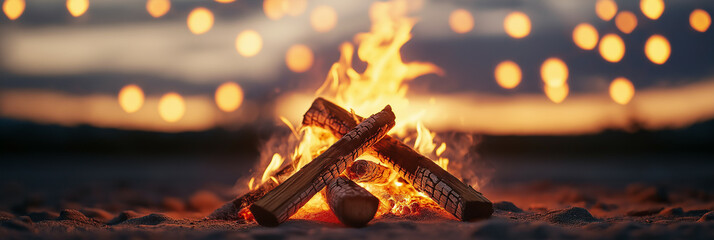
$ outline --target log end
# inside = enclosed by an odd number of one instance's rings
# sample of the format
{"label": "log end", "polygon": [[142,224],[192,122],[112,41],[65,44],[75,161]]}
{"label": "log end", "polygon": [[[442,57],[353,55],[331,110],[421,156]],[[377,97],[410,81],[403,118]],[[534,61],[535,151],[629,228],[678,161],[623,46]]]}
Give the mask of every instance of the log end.
{"label": "log end", "polygon": [[490,218],[494,211],[492,202],[485,200],[487,201],[466,201],[464,204],[465,207],[463,211],[463,215],[461,219],[463,221],[473,221],[485,219]]}
{"label": "log end", "polygon": [[271,227],[275,227],[279,225],[280,223],[276,216],[269,211],[260,206],[254,204],[249,208],[255,219],[261,226]]}
{"label": "log end", "polygon": [[340,213],[336,213],[340,221],[347,226],[352,227],[363,227],[367,225],[367,223],[373,219],[378,209],[379,201],[376,197],[372,196],[370,197],[360,197],[350,198],[344,199],[341,205],[344,206],[350,206],[348,207],[343,207],[339,209]]}

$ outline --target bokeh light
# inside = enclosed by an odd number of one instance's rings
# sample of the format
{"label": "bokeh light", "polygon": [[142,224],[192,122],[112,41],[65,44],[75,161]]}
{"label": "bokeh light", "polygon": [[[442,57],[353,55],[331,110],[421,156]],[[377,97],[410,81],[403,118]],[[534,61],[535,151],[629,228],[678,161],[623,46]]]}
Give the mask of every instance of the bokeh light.
{"label": "bokeh light", "polygon": [[652,62],[659,65],[664,64],[668,59],[671,53],[671,49],[669,41],[664,37],[660,35],[653,35],[646,41],[645,46],[645,53],[648,59]]}
{"label": "bokeh light", "polygon": [[227,112],[232,112],[239,108],[242,103],[244,96],[243,90],[237,83],[231,82],[227,82],[220,85],[217,89],[215,93],[215,100],[217,105],[222,111]]}
{"label": "bokeh light", "polygon": [[199,7],[192,10],[189,14],[187,20],[187,24],[190,31],[194,34],[199,35],[205,33],[211,29],[214,22],[214,16],[212,12],[204,7]]}
{"label": "bokeh light", "polygon": [[224,3],[231,3],[235,1],[236,0],[215,0],[215,2]]}
{"label": "bokeh light", "polygon": [[314,55],[311,49],[305,45],[299,44],[291,46],[288,50],[286,54],[286,64],[290,70],[297,73],[301,73],[306,71],[310,69],[313,63]]}
{"label": "bokeh light", "polygon": [[263,3],[263,9],[264,13],[269,19],[273,20],[277,20],[283,17],[285,13],[284,14],[283,7],[283,0],[264,0]]}
{"label": "bokeh light", "polygon": [[123,87],[119,92],[118,97],[118,101],[121,107],[124,111],[128,113],[132,113],[138,111],[142,106],[144,102],[144,94],[141,88],[135,84],[131,84]]}
{"label": "bokeh light", "polygon": [[630,101],[634,95],[635,91],[633,84],[627,79],[623,77],[619,77],[612,81],[609,88],[609,92],[611,97],[616,103],[624,105]]}
{"label": "bokeh light", "polygon": [[472,30],[474,26],[474,19],[471,13],[464,9],[458,9],[453,11],[452,11],[449,17],[449,24],[451,28],[454,32],[463,34],[468,32]]}
{"label": "bokeh light", "polygon": [[665,9],[665,6],[663,0],[641,0],[640,3],[640,8],[643,14],[648,18],[654,20],[658,19],[661,16]]}
{"label": "bokeh light", "polygon": [[170,9],[171,5],[169,0],[148,0],[146,6],[146,8],[148,12],[152,17],[157,18],[158,18],[166,14]]}
{"label": "bokeh light", "polygon": [[310,15],[310,22],[312,27],[315,31],[323,33],[332,30],[336,26],[338,17],[336,11],[330,6],[323,5],[321,6],[315,7],[312,11]]}
{"label": "bokeh light", "polygon": [[283,5],[283,9],[286,14],[292,16],[298,16],[302,14],[306,10],[307,6],[307,0],[282,0],[284,1]]}
{"label": "bokeh light", "polygon": [[171,122],[176,122],[180,120],[183,116],[185,112],[185,104],[184,100],[182,96],[173,92],[165,94],[160,98],[158,108],[159,114],[164,121]]}
{"label": "bokeh light", "polygon": [[626,34],[630,33],[636,28],[637,24],[637,18],[635,14],[629,11],[623,11],[619,13],[618,13],[615,19],[615,23],[617,28],[622,32]]}
{"label": "bokeh light", "polygon": [[506,89],[512,89],[518,86],[521,81],[522,75],[520,67],[516,63],[512,61],[503,61],[496,66],[494,75],[497,82],[500,86]]}
{"label": "bokeh light", "polygon": [[525,13],[516,11],[508,14],[504,20],[504,28],[507,34],[512,37],[517,39],[525,37],[530,33],[531,27],[531,22],[529,18]]}
{"label": "bokeh light", "polygon": [[552,102],[556,103],[560,103],[564,101],[567,96],[569,92],[569,88],[567,84],[562,84],[564,85],[556,86],[551,86],[547,85],[544,87],[544,91],[546,95]]}
{"label": "bokeh light", "polygon": [[89,4],[89,0],[67,0],[66,2],[66,6],[71,15],[75,17],[78,17],[82,15],[88,10]]}
{"label": "bokeh light", "polygon": [[557,87],[565,85],[569,74],[567,66],[561,59],[557,58],[547,58],[541,66],[541,77],[546,86]]}
{"label": "bokeh light", "polygon": [[600,40],[599,51],[601,55],[606,61],[615,63],[620,61],[623,57],[625,53],[625,45],[622,39],[618,35],[614,34],[607,34]]}
{"label": "bokeh light", "polygon": [[2,7],[5,14],[10,20],[14,20],[20,17],[23,13],[26,5],[25,0],[5,0]]}
{"label": "bokeh light", "polygon": [[612,0],[598,0],[595,7],[596,9],[596,15],[601,19],[605,21],[609,21],[610,20],[614,17],[617,12],[618,8],[616,3]]}
{"label": "bokeh light", "polygon": [[701,9],[695,9],[690,15],[689,21],[692,28],[697,31],[699,32],[703,32],[707,31],[707,30],[711,24],[711,16],[705,11]]}
{"label": "bokeh light", "polygon": [[599,35],[596,29],[591,25],[587,23],[580,23],[574,28],[573,33],[573,40],[578,47],[585,50],[590,50],[594,49],[597,44],[599,39]]}
{"label": "bokeh light", "polygon": [[251,57],[257,55],[261,51],[263,44],[262,38],[260,34],[253,30],[247,30],[240,32],[236,39],[235,46],[239,54],[245,57]]}

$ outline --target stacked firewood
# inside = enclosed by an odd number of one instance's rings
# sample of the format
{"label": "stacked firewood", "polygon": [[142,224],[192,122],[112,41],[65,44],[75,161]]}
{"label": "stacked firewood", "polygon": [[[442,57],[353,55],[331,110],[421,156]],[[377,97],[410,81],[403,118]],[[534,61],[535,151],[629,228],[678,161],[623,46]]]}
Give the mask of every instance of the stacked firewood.
{"label": "stacked firewood", "polygon": [[[337,105],[322,98],[317,98],[304,116],[303,125],[320,127],[328,130],[341,139],[286,180],[284,176],[293,171],[293,166],[289,165],[278,171],[275,177],[280,184],[270,181],[228,203],[210,215],[208,219],[239,219],[249,211],[260,225],[269,226],[276,226],[285,221],[296,212],[316,194],[323,190],[328,204],[333,212],[342,223],[348,226],[358,227],[366,225],[376,214],[380,201],[368,191],[353,182],[385,183],[391,179],[398,177],[429,197],[445,210],[462,221],[481,219],[490,217],[493,211],[492,203],[481,194],[440,167],[432,160],[420,154],[402,142],[385,134],[394,126],[395,117],[389,106],[366,119],[350,113]],[[354,161],[364,152],[368,152],[379,159],[384,166],[363,160]]]}

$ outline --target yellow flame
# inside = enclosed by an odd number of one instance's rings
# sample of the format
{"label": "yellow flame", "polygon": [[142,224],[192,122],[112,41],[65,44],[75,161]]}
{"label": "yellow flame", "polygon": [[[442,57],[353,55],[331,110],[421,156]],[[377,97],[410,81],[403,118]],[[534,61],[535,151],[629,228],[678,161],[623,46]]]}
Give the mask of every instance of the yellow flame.
{"label": "yellow flame", "polygon": [[516,11],[508,14],[504,20],[504,28],[507,34],[512,37],[517,39],[525,37],[530,33],[531,27],[531,22],[529,18],[526,14],[522,12]]}
{"label": "yellow flame", "polygon": [[699,9],[695,9],[690,15],[689,21],[692,28],[697,31],[699,32],[703,32],[707,31],[707,30],[711,24],[711,16],[705,10]]}
{"label": "yellow flame", "polygon": [[245,30],[240,33],[236,38],[235,45],[237,52],[241,55],[245,57],[252,57],[258,54],[262,49],[263,45],[263,41],[261,35],[257,32],[253,30]]}
{"label": "yellow flame", "polygon": [[140,109],[144,102],[144,94],[141,88],[134,84],[130,84],[123,87],[120,91],[118,95],[118,100],[120,105],[125,112],[130,113],[136,112]]}
{"label": "yellow flame", "polygon": [[618,35],[614,34],[607,34],[600,40],[599,51],[601,55],[606,61],[611,62],[619,62],[623,57],[625,53],[625,45],[622,39]]}
{"label": "yellow flame", "polygon": [[176,93],[172,92],[164,95],[160,98],[158,108],[161,118],[167,122],[176,122],[180,120],[183,116],[185,112],[185,103],[183,97]]}
{"label": "yellow flame", "polygon": [[473,29],[474,25],[474,19],[471,13],[464,9],[458,9],[453,11],[452,11],[449,17],[449,24],[451,28],[454,32],[462,34],[469,32]]}
{"label": "yellow flame", "polygon": [[301,73],[309,70],[312,66],[314,57],[313,53],[311,49],[305,45],[301,44],[292,45],[288,50],[286,54],[286,64],[290,70],[297,73]]}
{"label": "yellow flame", "polygon": [[267,181],[271,179],[272,175],[275,171],[279,170],[279,168],[282,164],[284,160],[282,156],[277,153],[275,153],[272,157],[272,158],[269,164],[264,172],[262,177],[261,179],[261,183],[265,183]]}
{"label": "yellow flame", "polygon": [[549,58],[545,60],[541,66],[541,77],[546,86],[557,87],[565,85],[569,74],[567,66],[561,59],[552,57],[554,58]]}
{"label": "yellow flame", "polygon": [[590,24],[586,23],[580,23],[574,28],[573,33],[573,40],[576,45],[582,49],[587,50],[592,50],[597,45],[599,37],[597,30]]}
{"label": "yellow flame", "polygon": [[619,78],[614,79],[610,85],[609,92],[611,97],[616,103],[624,105],[628,103],[631,100],[635,93],[635,89],[633,84],[626,78],[622,77],[617,77]]}
{"label": "yellow flame", "polygon": [[435,153],[436,153],[437,156],[441,156],[446,149],[446,143],[442,143],[437,149]]}
{"label": "yellow flame", "polygon": [[89,0],[67,0],[66,2],[66,6],[71,15],[75,17],[78,17],[82,15],[88,10],[89,4]]}
{"label": "yellow flame", "polygon": [[619,13],[618,13],[615,19],[615,22],[618,29],[622,32],[626,34],[630,33],[636,28],[637,24],[637,19],[634,13],[633,13],[629,11],[623,11]]}
{"label": "yellow flame", "polygon": [[564,101],[567,96],[569,92],[569,88],[567,84],[565,84],[558,86],[554,86],[546,85],[544,89],[546,95],[552,102],[556,103],[560,103]]}
{"label": "yellow flame", "polygon": [[148,0],[146,4],[146,8],[148,13],[154,18],[158,18],[164,15],[170,10],[171,4],[169,0]]}
{"label": "yellow flame", "polygon": [[421,121],[418,121],[416,126],[417,132],[417,137],[414,144],[414,149],[418,152],[424,155],[429,155],[433,152],[436,147],[434,140],[435,134],[430,132],[423,124]]}
{"label": "yellow flame", "polygon": [[601,19],[605,21],[609,21],[610,20],[614,17],[617,12],[618,8],[616,3],[612,0],[598,0],[595,7],[596,9],[596,15]]}
{"label": "yellow flame", "polygon": [[516,63],[512,61],[503,61],[497,65],[495,71],[494,75],[497,82],[500,86],[506,89],[513,89],[520,84],[522,75],[520,67]]}
{"label": "yellow flame", "polygon": [[668,59],[670,55],[671,51],[670,43],[664,36],[658,35],[653,35],[646,41],[645,48],[645,53],[648,59],[652,62],[659,65],[664,64]]}
{"label": "yellow flame", "polygon": [[208,32],[212,28],[214,21],[214,17],[213,13],[209,10],[203,7],[199,7],[192,10],[189,14],[187,20],[187,24],[190,31],[194,34],[199,35]]}
{"label": "yellow flame", "polygon": [[20,17],[23,13],[26,6],[25,0],[5,0],[3,4],[3,11],[8,18],[8,19],[13,20],[14,20]]}
{"label": "yellow flame", "polygon": [[244,94],[242,89],[237,83],[231,82],[227,82],[222,84],[216,89],[215,96],[215,101],[217,105],[222,111],[227,112],[232,112],[236,110],[241,104],[243,100]]}
{"label": "yellow flame", "polygon": [[310,15],[310,23],[314,30],[321,33],[327,32],[331,30],[336,26],[338,17],[336,11],[331,6],[322,5],[313,9]]}
{"label": "yellow flame", "polygon": [[640,3],[640,8],[643,14],[650,19],[655,20],[659,18],[661,16],[665,9],[665,5],[663,1],[664,0],[641,0]]}
{"label": "yellow flame", "polygon": [[249,190],[251,190],[252,191],[254,187],[254,185],[255,177],[253,177],[249,180],[248,185]]}

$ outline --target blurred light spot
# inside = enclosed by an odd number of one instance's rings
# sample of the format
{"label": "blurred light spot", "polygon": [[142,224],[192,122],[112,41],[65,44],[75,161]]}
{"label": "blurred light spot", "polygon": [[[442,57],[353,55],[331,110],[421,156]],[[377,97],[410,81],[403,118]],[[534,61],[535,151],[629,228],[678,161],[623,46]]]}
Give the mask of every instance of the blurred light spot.
{"label": "blurred light spot", "polygon": [[184,100],[182,96],[173,92],[171,92],[164,95],[160,98],[158,107],[159,113],[162,119],[168,122],[176,122],[182,118],[185,112],[185,105]]}
{"label": "blurred light spot", "polygon": [[609,21],[610,20],[614,17],[617,12],[618,7],[616,3],[612,0],[598,0],[596,3],[596,15],[601,19],[605,21]]}
{"label": "blurred light spot", "polygon": [[458,9],[453,11],[452,11],[449,17],[449,24],[451,28],[454,32],[463,34],[468,32],[472,30],[474,26],[474,19],[471,13],[464,9]]}
{"label": "blurred light spot", "polygon": [[286,63],[289,69],[294,72],[299,73],[305,72],[305,71],[309,70],[313,63],[314,56],[312,50],[308,47],[302,44],[298,44],[290,47],[286,54]]}
{"label": "blurred light spot", "polygon": [[217,89],[215,93],[215,100],[217,105],[222,111],[227,112],[232,112],[236,110],[241,104],[244,98],[244,94],[242,88],[237,84],[233,82],[227,82],[220,85]]}
{"label": "blurred light spot", "polygon": [[231,3],[235,1],[236,0],[215,0],[215,2],[224,3]]}
{"label": "blurred light spot", "polygon": [[118,100],[120,105],[124,111],[128,113],[132,113],[138,111],[142,106],[144,102],[144,94],[141,88],[134,84],[130,84],[123,87],[120,91],[118,96]]}
{"label": "blurred light spot", "polygon": [[615,19],[615,23],[618,29],[622,32],[626,34],[630,33],[636,28],[637,24],[637,19],[635,14],[629,11],[623,11],[619,13],[618,13]]}
{"label": "blurred light spot", "polygon": [[599,37],[597,30],[591,25],[587,23],[581,23],[576,26],[573,31],[573,40],[577,46],[585,50],[592,50],[597,44]]}
{"label": "blurred light spot", "polygon": [[640,8],[644,15],[650,19],[655,20],[659,18],[662,14],[665,9],[665,6],[663,0],[641,0],[640,3]]}
{"label": "blurred light spot", "polygon": [[619,77],[612,81],[610,85],[609,92],[611,97],[616,103],[624,105],[630,101],[634,95],[635,91],[633,84],[627,79],[623,77]]}
{"label": "blurred light spot", "polygon": [[262,38],[259,33],[253,30],[245,30],[240,33],[237,37],[235,42],[236,48],[239,54],[245,57],[251,57],[257,55],[261,50],[263,45]]}
{"label": "blurred light spot", "polygon": [[542,79],[547,86],[556,87],[562,86],[566,83],[568,76],[568,70],[567,66],[561,59],[557,58],[547,58],[544,62],[541,67],[541,75]]}
{"label": "blurred light spot", "polygon": [[315,31],[320,32],[327,32],[331,30],[336,26],[337,20],[337,13],[332,7],[323,5],[317,7],[313,9],[310,15],[310,21],[311,25]]}
{"label": "blurred light spot", "polygon": [[613,62],[619,62],[623,57],[625,53],[625,46],[623,41],[618,35],[614,34],[607,34],[600,40],[599,51],[601,55],[606,61]]}
{"label": "blurred light spot", "polygon": [[668,59],[670,55],[671,51],[670,45],[667,39],[660,35],[653,35],[646,41],[645,48],[645,54],[649,60],[656,64],[661,64],[665,63]]}
{"label": "blurred light spot", "polygon": [[522,38],[526,36],[530,33],[531,27],[531,23],[529,17],[525,14],[521,12],[516,11],[508,14],[504,20],[504,28],[508,35],[512,37],[517,39]]}
{"label": "blurred light spot", "polygon": [[187,20],[187,24],[190,31],[194,34],[199,35],[205,33],[211,29],[214,22],[214,16],[212,12],[204,7],[199,7],[192,10],[189,14]]}
{"label": "blurred light spot", "polygon": [[701,9],[695,9],[690,15],[689,19],[691,27],[697,31],[701,32],[705,32],[709,27],[711,23],[711,18],[709,14],[705,11]]}
{"label": "blurred light spot", "polygon": [[305,10],[307,6],[307,0],[283,0],[283,11],[289,15],[292,16],[298,16],[302,14]]}
{"label": "blurred light spot", "polygon": [[567,84],[562,84],[564,85],[556,86],[552,86],[546,85],[544,89],[546,95],[552,102],[556,103],[560,103],[564,101],[564,100],[567,96],[569,92],[569,88]]}
{"label": "blurred light spot", "polygon": [[263,3],[263,10],[266,16],[267,17],[272,20],[277,20],[283,17],[284,16],[283,5],[283,0],[264,0]]}
{"label": "blurred light spot", "polygon": [[71,15],[75,17],[78,17],[84,14],[87,10],[89,6],[89,0],[67,0],[66,2],[66,6]]}
{"label": "blurred light spot", "polygon": [[497,65],[494,73],[497,83],[502,87],[506,89],[512,89],[516,87],[521,81],[522,75],[520,67],[516,63],[512,61],[503,61]]}
{"label": "blurred light spot", "polygon": [[14,20],[18,18],[23,14],[26,4],[24,0],[5,0],[3,4],[3,11],[7,17],[11,20]]}
{"label": "blurred light spot", "polygon": [[148,12],[152,17],[157,18],[158,18],[166,14],[170,9],[171,5],[169,0],[148,0],[146,6],[146,8]]}

